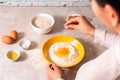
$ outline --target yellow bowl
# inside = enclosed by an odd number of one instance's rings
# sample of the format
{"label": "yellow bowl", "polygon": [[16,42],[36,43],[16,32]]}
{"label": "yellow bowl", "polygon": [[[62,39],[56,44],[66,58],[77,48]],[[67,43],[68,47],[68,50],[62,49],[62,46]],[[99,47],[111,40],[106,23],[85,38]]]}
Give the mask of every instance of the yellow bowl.
{"label": "yellow bowl", "polygon": [[76,46],[75,44],[76,48],[80,51],[80,54],[78,60],[76,60],[76,62],[71,65],[66,66],[58,65],[56,66],[63,67],[71,67],[77,64],[82,60],[84,56],[84,51],[85,53],[84,48],[81,42],[80,42],[76,39],[72,37],[68,36],[55,36],[51,38],[46,41],[43,45],[42,50],[44,59],[50,64],[53,64],[52,60],[49,58],[49,49],[51,46],[52,45],[57,42],[66,42],[71,43],[73,41],[77,41]]}

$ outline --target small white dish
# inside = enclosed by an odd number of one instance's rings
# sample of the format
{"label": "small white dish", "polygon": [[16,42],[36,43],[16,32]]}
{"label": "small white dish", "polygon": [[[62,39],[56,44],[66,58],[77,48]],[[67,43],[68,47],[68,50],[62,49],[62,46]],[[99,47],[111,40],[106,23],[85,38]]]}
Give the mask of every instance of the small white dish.
{"label": "small white dish", "polygon": [[7,54],[7,58],[12,61],[17,61],[20,57],[20,51],[16,50],[12,50],[14,51],[9,51]]}
{"label": "small white dish", "polygon": [[23,40],[25,41],[21,41],[20,44],[19,44],[22,49],[27,50],[29,49],[31,45],[31,41],[29,40]]}
{"label": "small white dish", "polygon": [[53,28],[53,24],[54,26],[55,21],[53,17],[54,16],[52,16],[48,14],[42,13],[44,14],[40,13],[42,14],[39,14],[33,17],[31,21],[31,24],[34,31],[40,34],[43,33],[44,34],[45,33],[49,33]]}

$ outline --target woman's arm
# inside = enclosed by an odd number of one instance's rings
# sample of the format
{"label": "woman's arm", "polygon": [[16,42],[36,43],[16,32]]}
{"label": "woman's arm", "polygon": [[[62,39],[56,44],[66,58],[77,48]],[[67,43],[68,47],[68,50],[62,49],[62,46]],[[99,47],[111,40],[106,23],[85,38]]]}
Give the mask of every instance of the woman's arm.
{"label": "woman's arm", "polygon": [[82,33],[87,34],[95,38],[96,42],[98,42],[106,46],[110,46],[114,44],[117,40],[119,40],[117,35],[115,34],[108,33],[108,32],[104,30],[100,30],[96,29],[95,28],[84,16],[79,16],[74,18],[73,18],[67,21],[64,25],[66,29],[71,30],[76,29],[80,31]]}
{"label": "woman's arm", "polygon": [[118,36],[115,34],[110,33],[104,30],[96,29],[95,31],[94,38],[95,36],[95,41],[101,43],[101,44],[106,46],[109,47],[115,44],[115,41],[116,43],[119,39],[120,40]]}

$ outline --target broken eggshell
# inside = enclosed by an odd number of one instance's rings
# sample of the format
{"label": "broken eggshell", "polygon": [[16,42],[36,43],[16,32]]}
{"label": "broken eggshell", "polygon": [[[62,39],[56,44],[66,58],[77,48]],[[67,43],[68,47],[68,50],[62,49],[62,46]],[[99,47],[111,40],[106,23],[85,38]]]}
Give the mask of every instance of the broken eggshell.
{"label": "broken eggshell", "polygon": [[64,20],[66,21],[70,20],[70,19],[78,16],[82,16],[79,14],[74,14],[67,16],[68,17]]}
{"label": "broken eggshell", "polygon": [[19,44],[22,49],[27,50],[29,49],[31,45],[31,41],[29,40],[24,40],[19,43],[21,44]]}

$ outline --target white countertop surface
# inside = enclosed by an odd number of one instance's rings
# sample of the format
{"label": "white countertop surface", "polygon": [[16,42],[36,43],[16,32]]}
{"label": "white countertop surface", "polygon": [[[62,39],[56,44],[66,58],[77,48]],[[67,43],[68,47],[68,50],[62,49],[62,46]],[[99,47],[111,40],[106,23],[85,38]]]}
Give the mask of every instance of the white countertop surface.
{"label": "white countertop surface", "polygon": [[[77,30],[69,31],[64,29],[63,25],[65,22],[66,15],[67,16],[76,13],[82,14],[90,18],[92,23],[97,27],[103,26],[94,16],[92,12],[90,7],[0,7],[0,39],[1,39],[3,35],[9,35],[9,34],[11,30],[15,30],[19,33],[19,37],[18,41],[13,44],[9,45],[3,44],[1,40],[0,41],[0,80],[47,80],[46,71],[46,63],[41,55],[42,53],[41,51],[42,45],[46,39],[56,35],[68,35],[73,37],[76,38],[82,42],[85,48],[85,56],[82,62],[79,64],[73,67],[64,69],[64,75],[66,79],[67,80],[74,80],[75,75],[79,67],[85,62],[95,58],[96,57],[106,49],[106,48],[100,45],[93,42],[94,39],[89,36],[82,34],[78,31]],[[40,13],[45,13],[53,15],[55,18],[55,23],[54,28],[52,32],[48,34],[40,34],[40,35],[33,31],[30,24],[32,16],[33,16]],[[6,57],[6,53],[11,50],[20,50],[22,54],[21,53],[21,57],[17,62],[13,62],[7,59]],[[27,39],[28,39],[32,41],[32,44],[29,50],[22,50],[19,46],[20,41],[24,40]]]}

